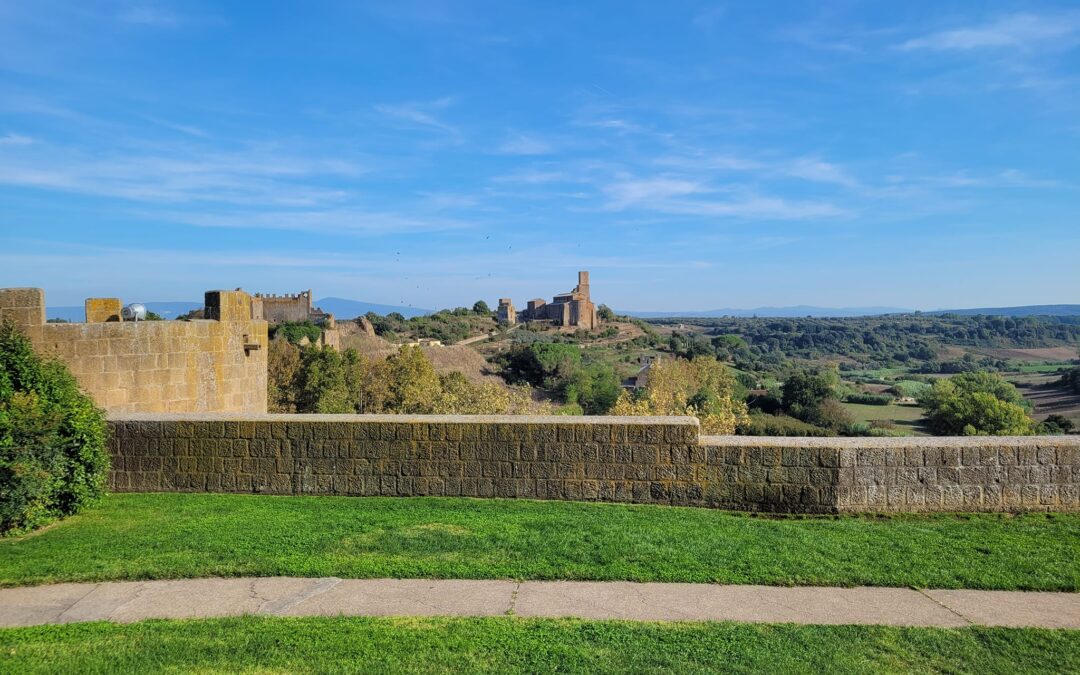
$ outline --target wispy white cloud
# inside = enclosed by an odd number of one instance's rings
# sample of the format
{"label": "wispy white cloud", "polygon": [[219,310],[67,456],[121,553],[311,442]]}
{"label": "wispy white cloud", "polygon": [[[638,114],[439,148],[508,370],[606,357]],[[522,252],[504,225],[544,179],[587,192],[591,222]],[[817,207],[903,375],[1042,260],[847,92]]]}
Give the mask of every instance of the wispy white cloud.
{"label": "wispy white cloud", "polygon": [[227,211],[177,211],[167,212],[157,211],[145,214],[147,218],[202,227],[217,228],[276,230],[349,235],[382,235],[426,233],[467,229],[471,224],[461,220],[433,215],[370,211],[356,208],[302,210],[290,209]]}
{"label": "wispy white cloud", "polygon": [[627,178],[618,180],[604,187],[603,190],[609,198],[608,208],[619,210],[632,206],[662,202],[674,197],[679,197],[707,191],[705,187],[694,181],[669,177],[654,177],[656,178],[639,179]]}
{"label": "wispy white cloud", "polygon": [[503,142],[499,147],[497,151],[501,154],[516,155],[542,155],[551,154],[556,151],[553,143],[549,141],[533,135],[517,134]]}
{"label": "wispy white cloud", "polygon": [[414,126],[424,127],[438,130],[455,135],[459,134],[459,129],[437,117],[436,112],[450,107],[456,103],[456,99],[452,97],[444,97],[432,101],[391,104],[378,104],[373,106],[375,111],[388,118]]}
{"label": "wispy white cloud", "polygon": [[141,5],[124,8],[116,17],[122,22],[130,24],[159,27],[174,27],[182,23],[179,15],[164,7],[153,5]]}
{"label": "wispy white cloud", "polygon": [[9,133],[0,137],[0,145],[17,146],[30,145],[35,141],[30,137],[17,134],[13,134]]}
{"label": "wispy white cloud", "polygon": [[692,21],[695,26],[702,29],[709,30],[715,27],[723,18],[727,13],[727,5],[717,4],[702,9],[693,16]]}
{"label": "wispy white cloud", "polygon": [[752,174],[763,179],[773,179],[787,177],[854,188],[859,182],[840,165],[815,157],[802,157],[790,158],[778,157],[758,158],[727,153],[699,153],[680,155],[672,154],[659,157],[654,162],[659,166],[676,168],[684,171]]}
{"label": "wispy white cloud", "polygon": [[750,195],[721,200],[675,200],[653,205],[656,211],[680,215],[773,220],[798,220],[846,217],[851,215],[850,211],[827,202],[807,200],[792,200],[776,197]]}
{"label": "wispy white cloud", "polygon": [[492,182],[503,183],[542,184],[548,183],[569,182],[575,179],[566,172],[561,170],[551,170],[526,169],[510,173],[496,176],[492,178]]}
{"label": "wispy white cloud", "polygon": [[912,175],[900,174],[892,174],[885,177],[888,184],[895,185],[909,185],[948,188],[977,188],[981,189],[998,188],[1049,188],[1060,187],[1060,181],[1032,177],[1024,172],[1014,169],[1007,169],[1002,171],[987,173],[978,173],[970,171],[961,171],[945,174]]}
{"label": "wispy white cloud", "polygon": [[664,155],[653,160],[657,165],[695,171],[722,171],[745,172],[759,171],[766,168],[766,164],[760,161],[741,156],[725,153],[702,153],[698,152],[691,155]]}
{"label": "wispy white cloud", "polygon": [[147,120],[159,126],[176,131],[186,135],[198,138],[207,138],[211,135],[206,131],[198,127],[191,125],[179,123],[151,116],[146,116]]}
{"label": "wispy white cloud", "polygon": [[778,171],[789,176],[809,181],[833,184],[848,187],[854,187],[858,182],[843,169],[835,164],[815,158],[808,158],[804,157],[792,160],[781,164]]}
{"label": "wispy white cloud", "polygon": [[307,156],[256,147],[230,152],[204,152],[178,145],[162,147],[155,153],[88,151],[35,143],[33,149],[17,144],[0,144],[0,184],[39,188],[152,203],[213,202],[249,205],[272,204],[293,206],[340,202],[348,195],[342,188],[325,186],[317,180],[324,177],[353,178],[363,175],[367,168],[352,162],[330,157]]}
{"label": "wispy white cloud", "polygon": [[741,188],[730,187],[716,188],[696,181],[665,176],[655,178],[618,180],[602,188],[608,199],[605,209],[620,211],[635,209],[675,215],[794,220],[848,215],[848,211],[827,202],[795,200],[759,195]]}
{"label": "wispy white cloud", "polygon": [[613,130],[618,132],[627,133],[640,133],[646,130],[642,125],[624,119],[612,118],[600,119],[581,121],[580,125],[604,129]]}
{"label": "wispy white cloud", "polygon": [[1024,49],[1042,47],[1064,40],[1075,42],[1080,35],[1080,13],[1072,12],[1064,14],[1044,15],[1021,13],[1002,16],[986,23],[939,31],[905,41],[897,46],[903,50],[930,50],[937,51],[1014,48]]}

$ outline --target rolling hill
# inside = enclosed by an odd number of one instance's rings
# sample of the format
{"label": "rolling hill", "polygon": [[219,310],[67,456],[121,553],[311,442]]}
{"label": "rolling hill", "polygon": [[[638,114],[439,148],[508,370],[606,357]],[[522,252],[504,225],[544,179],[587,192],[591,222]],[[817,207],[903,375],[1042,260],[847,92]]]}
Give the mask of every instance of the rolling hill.
{"label": "rolling hill", "polygon": [[1008,307],[941,310],[927,313],[932,314],[981,315],[1018,317],[1031,316],[1080,316],[1080,304],[1057,304],[1055,305],[1039,305]]}

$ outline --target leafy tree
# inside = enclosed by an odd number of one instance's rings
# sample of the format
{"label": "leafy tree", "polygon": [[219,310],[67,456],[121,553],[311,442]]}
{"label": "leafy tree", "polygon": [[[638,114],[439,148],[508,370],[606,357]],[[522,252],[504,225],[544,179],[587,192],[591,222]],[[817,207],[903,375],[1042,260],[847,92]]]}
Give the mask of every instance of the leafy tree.
{"label": "leafy tree", "polygon": [[56,518],[74,514],[104,494],[110,460],[105,444],[107,431],[103,414],[89,397],[80,391],[76,381],[62,362],[37,356],[28,338],[9,322],[0,323],[0,533],[20,532],[38,527]]}
{"label": "leafy tree", "polygon": [[815,372],[800,371],[791,374],[785,381],[782,388],[782,394],[784,410],[789,412],[799,409],[810,409],[818,406],[825,400],[835,396],[834,389],[839,383],[838,372],[831,370]]}
{"label": "leafy tree", "polygon": [[316,343],[320,340],[322,333],[322,328],[310,321],[304,321],[302,322],[284,322],[271,327],[270,332],[270,338],[281,337],[294,344],[298,344],[307,338],[308,343]]}
{"label": "leafy tree", "polygon": [[165,319],[161,315],[153,311],[147,310],[146,315],[144,320],[149,321],[162,321]]}
{"label": "leafy tree", "polygon": [[1076,367],[1065,372],[1059,382],[1059,384],[1075,393],[1080,394],[1080,367]]}
{"label": "leafy tree", "polygon": [[268,386],[268,411],[275,413],[292,413],[297,412],[297,379],[301,366],[301,354],[300,349],[290,342],[284,339],[274,339],[269,342],[267,358]]}
{"label": "leafy tree", "polygon": [[493,383],[471,383],[459,371],[440,376],[440,395],[436,400],[432,412],[439,414],[529,414],[535,411],[537,407],[532,400],[528,387],[506,387]]}
{"label": "leafy tree", "polygon": [[351,397],[342,354],[335,349],[311,347],[301,350],[301,365],[297,380],[297,409],[301,412],[324,413],[349,413],[356,411]]}
{"label": "leafy tree", "polygon": [[419,347],[406,345],[401,347],[400,351],[387,359],[389,370],[390,389],[389,407],[391,412],[418,414],[430,413],[440,392],[440,381],[435,369]]}
{"label": "leafy tree", "polygon": [[205,312],[205,308],[196,308],[177,316],[175,320],[182,321],[187,321],[203,319]]}
{"label": "leafy tree", "polygon": [[473,314],[484,315],[491,315],[492,311],[488,305],[484,300],[479,300],[474,303],[472,310]]}
{"label": "leafy tree", "polygon": [[936,435],[1029,435],[1035,432],[1035,423],[1028,415],[1029,405],[1015,387],[995,373],[974,372],[936,381],[931,389],[920,402],[927,411],[928,426]]}
{"label": "leafy tree", "polygon": [[603,415],[612,409],[622,392],[621,384],[614,370],[601,364],[595,364],[577,370],[562,383],[562,396],[568,405],[579,405],[582,409],[582,414],[593,415]]}
{"label": "leafy tree", "polygon": [[699,418],[703,432],[709,434],[730,434],[748,421],[746,405],[736,394],[736,379],[724,365],[709,356],[692,360],[670,359],[654,362],[650,368],[646,391],[642,398],[636,399],[624,390],[611,412],[616,415],[691,415]]}
{"label": "leafy tree", "polygon": [[1075,430],[1076,426],[1071,420],[1059,414],[1051,414],[1039,426],[1038,433],[1051,435],[1064,434],[1068,434]]}
{"label": "leafy tree", "polygon": [[600,304],[597,310],[597,314],[599,319],[604,322],[612,322],[617,319],[616,315],[612,309],[604,304]]}
{"label": "leafy tree", "polygon": [[528,345],[520,344],[512,348],[500,358],[505,378],[512,383],[527,383],[532,385],[553,388],[561,381],[569,377],[580,367],[582,359],[581,349],[575,344],[536,341]]}

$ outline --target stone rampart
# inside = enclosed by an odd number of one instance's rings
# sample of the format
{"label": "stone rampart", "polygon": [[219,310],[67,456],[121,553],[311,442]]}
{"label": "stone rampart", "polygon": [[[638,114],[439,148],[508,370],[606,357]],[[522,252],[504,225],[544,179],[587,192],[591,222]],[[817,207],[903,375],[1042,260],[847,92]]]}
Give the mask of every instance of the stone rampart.
{"label": "stone rampart", "polygon": [[251,319],[250,296],[240,291],[213,291],[206,294],[207,315],[213,320],[121,322],[119,299],[93,298],[86,301],[87,323],[45,323],[45,298],[41,288],[0,289],[0,320],[12,320],[31,340],[38,351],[61,359],[97,404],[110,412],[227,412],[265,413],[267,397],[267,323]]}
{"label": "stone rampart", "polygon": [[842,512],[1080,510],[1080,437],[991,438],[871,438],[823,439],[698,436],[697,420],[684,417],[604,417],[297,415],[113,415],[111,488],[118,491],[172,491],[350,495],[507,497],[652,503],[773,512],[833,513]]}

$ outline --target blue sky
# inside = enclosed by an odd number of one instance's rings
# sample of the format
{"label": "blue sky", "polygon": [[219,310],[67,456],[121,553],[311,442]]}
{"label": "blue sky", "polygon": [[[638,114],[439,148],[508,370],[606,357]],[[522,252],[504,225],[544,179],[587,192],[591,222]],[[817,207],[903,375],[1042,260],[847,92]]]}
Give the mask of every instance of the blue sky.
{"label": "blue sky", "polygon": [[23,2],[0,0],[0,286],[42,286],[51,304],[76,304],[89,295],[118,295],[128,301],[197,300],[208,287],[284,293],[313,287],[316,294],[423,307],[453,306],[510,295],[520,302],[569,289],[579,268],[592,270],[594,297],[619,309],[674,310],[785,305],[944,307],[1080,302],[1080,7],[1073,2],[428,2]]}

